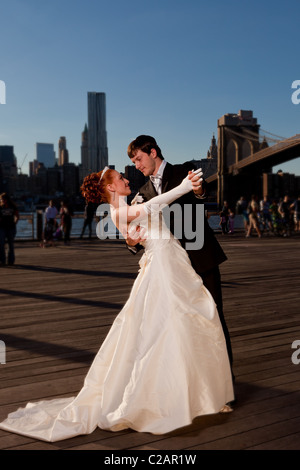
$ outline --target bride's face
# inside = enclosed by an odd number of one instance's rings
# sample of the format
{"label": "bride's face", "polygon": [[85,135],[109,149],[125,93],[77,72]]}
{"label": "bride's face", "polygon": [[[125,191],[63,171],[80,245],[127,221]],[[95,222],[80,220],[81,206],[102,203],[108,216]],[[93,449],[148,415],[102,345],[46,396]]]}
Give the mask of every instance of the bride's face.
{"label": "bride's face", "polygon": [[108,189],[120,196],[127,196],[131,194],[131,190],[129,186],[129,181],[121,174],[115,170],[114,171],[112,184],[108,185]]}

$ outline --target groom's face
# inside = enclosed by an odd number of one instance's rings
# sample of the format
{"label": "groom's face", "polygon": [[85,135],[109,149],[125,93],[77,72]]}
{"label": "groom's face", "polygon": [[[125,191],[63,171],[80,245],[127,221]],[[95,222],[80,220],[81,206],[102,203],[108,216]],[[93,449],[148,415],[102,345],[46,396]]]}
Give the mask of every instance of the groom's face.
{"label": "groom's face", "polygon": [[134,165],[135,165],[136,169],[140,171],[146,176],[154,175],[156,172],[159,166],[160,162],[158,162],[157,154],[155,149],[152,149],[149,155],[141,150],[138,150],[134,156],[131,160]]}

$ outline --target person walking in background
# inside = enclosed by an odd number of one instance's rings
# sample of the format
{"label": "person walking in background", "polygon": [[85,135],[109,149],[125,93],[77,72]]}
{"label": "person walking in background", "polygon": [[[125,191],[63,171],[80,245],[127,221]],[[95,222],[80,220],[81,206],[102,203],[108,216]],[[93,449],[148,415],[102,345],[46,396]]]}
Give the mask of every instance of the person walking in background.
{"label": "person walking in background", "polygon": [[270,209],[270,203],[268,197],[269,196],[264,196],[264,197],[260,202],[260,214],[263,227],[264,230],[272,231],[272,223]]}
{"label": "person walking in background", "polygon": [[251,231],[254,227],[257,233],[259,238],[261,238],[261,232],[259,228],[259,207],[257,201],[256,195],[252,195],[251,200],[248,206],[249,216],[249,224],[248,231],[246,235],[246,237],[250,237],[251,235]]}
{"label": "person walking in background", "polygon": [[225,231],[227,234],[229,230],[228,226],[229,220],[229,206],[227,201],[224,201],[223,207],[222,210],[223,213],[225,218]]}
{"label": "person walking in background", "polygon": [[5,244],[7,240],[8,246],[8,262],[7,264],[11,266],[14,265],[15,260],[14,245],[14,241],[16,234],[16,225],[19,219],[19,212],[17,207],[15,203],[11,200],[10,196],[6,193],[2,193],[0,196],[0,266],[6,266],[6,261]]}
{"label": "person walking in background", "polygon": [[53,241],[53,236],[57,226],[57,223],[56,218],[58,214],[58,211],[54,204],[53,200],[49,200],[49,204],[45,211],[44,226],[43,241],[40,246],[45,248],[48,244],[53,246],[54,242]]}
{"label": "person walking in background", "polygon": [[294,227],[295,232],[300,232],[300,194],[297,199],[290,205],[290,210],[292,210],[293,211]]}
{"label": "person walking in background", "polygon": [[83,237],[86,229],[88,226],[89,232],[89,239],[93,238],[92,237],[92,224],[94,216],[95,211],[95,207],[93,203],[89,202],[85,205],[84,216],[84,222],[81,233],[80,238],[81,240]]}
{"label": "person walking in background", "polygon": [[269,210],[270,210],[272,224],[272,228],[274,235],[280,235],[283,229],[283,226],[281,216],[279,212],[278,205],[277,201],[274,199],[271,203]]}
{"label": "person walking in background", "polygon": [[232,209],[229,209],[228,221],[229,223],[229,234],[233,234],[234,232],[234,222],[235,214]]}
{"label": "person walking in background", "polygon": [[225,234],[227,234],[227,218],[224,212],[222,210],[220,213],[220,221],[219,225],[221,226],[223,236]]}
{"label": "person walking in background", "polygon": [[236,213],[243,216],[243,220],[245,232],[246,234],[248,231],[249,224],[249,220],[248,207],[247,202],[244,196],[241,196],[236,205]]}
{"label": "person walking in background", "polygon": [[285,195],[283,199],[280,203],[278,207],[279,212],[281,216],[284,229],[284,231],[283,236],[288,237],[286,236],[290,236],[291,230],[291,222],[292,222],[290,214],[290,207],[291,203],[288,195]]}
{"label": "person walking in background", "polygon": [[61,204],[60,214],[61,220],[61,226],[63,231],[64,237],[64,243],[65,245],[69,245],[71,240],[70,236],[71,234],[72,222],[72,218],[73,212],[69,204],[68,204],[64,201],[62,201]]}

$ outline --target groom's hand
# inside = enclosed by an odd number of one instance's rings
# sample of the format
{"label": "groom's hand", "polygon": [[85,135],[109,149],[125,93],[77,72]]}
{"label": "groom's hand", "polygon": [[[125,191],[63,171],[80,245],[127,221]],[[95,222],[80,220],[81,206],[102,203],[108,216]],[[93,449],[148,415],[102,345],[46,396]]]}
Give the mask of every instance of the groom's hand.
{"label": "groom's hand", "polygon": [[133,247],[142,242],[146,240],[146,236],[144,228],[143,230],[138,224],[138,226],[132,227],[127,231],[125,238],[126,242],[128,246]]}
{"label": "groom's hand", "polygon": [[202,186],[203,178],[202,179],[203,173],[203,172],[198,173],[197,178],[192,176],[194,172],[190,171],[189,172],[189,179],[191,179],[193,187],[193,191],[196,196],[200,196],[201,197],[205,195],[205,192]]}

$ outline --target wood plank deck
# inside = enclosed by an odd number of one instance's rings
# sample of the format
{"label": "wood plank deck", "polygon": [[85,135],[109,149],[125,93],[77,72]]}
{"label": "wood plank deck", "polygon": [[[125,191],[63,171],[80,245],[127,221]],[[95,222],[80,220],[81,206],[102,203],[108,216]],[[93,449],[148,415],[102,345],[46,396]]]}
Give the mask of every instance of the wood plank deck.
{"label": "wood plank deck", "polygon": [[[154,451],[183,450],[193,452],[197,450],[288,449],[300,450],[300,365],[292,364],[292,343],[300,338],[299,298],[300,286],[300,236],[295,236],[287,239],[270,237],[245,239],[241,234],[218,237],[228,257],[228,261],[221,266],[225,312],[233,343],[237,403],[232,414],[199,417],[189,426],[163,436],[127,431],[113,433],[97,429],[93,434],[55,443],[46,443],[0,430],[0,450],[148,450]],[[113,320],[125,303],[138,270],[138,258],[127,251],[122,240],[73,240],[70,246],[61,245],[45,249],[39,248],[35,242],[16,242],[16,266],[0,268],[0,298],[1,305],[0,338],[6,345],[6,364],[0,364],[0,420],[29,401],[75,395],[80,389],[87,371]]]}

